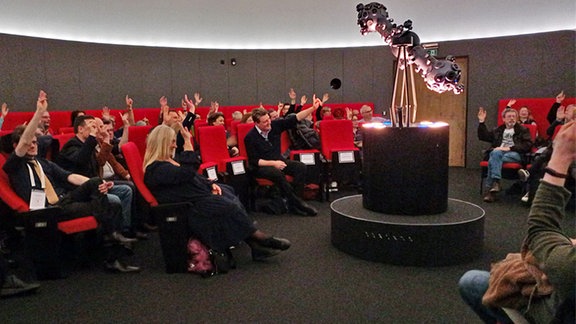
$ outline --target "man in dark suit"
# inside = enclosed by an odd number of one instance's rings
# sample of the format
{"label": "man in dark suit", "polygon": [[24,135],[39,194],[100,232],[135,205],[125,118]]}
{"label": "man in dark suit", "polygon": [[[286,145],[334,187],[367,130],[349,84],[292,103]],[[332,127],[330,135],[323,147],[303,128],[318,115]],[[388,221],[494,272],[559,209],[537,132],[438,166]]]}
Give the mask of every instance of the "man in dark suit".
{"label": "man in dark suit", "polygon": [[[272,121],[268,111],[263,108],[257,108],[252,111],[252,117],[256,126],[246,135],[244,140],[247,152],[249,165],[252,172],[255,177],[269,179],[280,189],[284,197],[287,199],[289,211],[294,214],[306,216],[316,216],[317,210],[307,204],[300,198],[304,189],[306,170],[306,165],[301,162],[286,159],[282,156],[281,147],[281,135],[283,131],[290,129],[296,128],[298,121],[302,120],[312,113],[321,105],[322,101],[314,95],[313,106],[303,110],[294,115],[292,115]],[[286,179],[284,175],[291,175],[294,179],[291,186]]]}

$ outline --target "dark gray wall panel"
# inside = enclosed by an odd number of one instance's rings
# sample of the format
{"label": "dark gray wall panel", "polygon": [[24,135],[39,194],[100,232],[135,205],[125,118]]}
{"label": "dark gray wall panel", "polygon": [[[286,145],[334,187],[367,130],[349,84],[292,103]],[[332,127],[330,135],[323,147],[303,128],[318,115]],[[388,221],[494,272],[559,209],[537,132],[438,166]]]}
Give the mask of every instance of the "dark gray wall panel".
{"label": "dark gray wall panel", "polygon": [[10,77],[12,81],[14,102],[12,106],[15,111],[22,110],[35,110],[35,103],[39,90],[43,89],[49,93],[50,87],[46,82],[45,70],[44,49],[43,43],[31,38],[11,38],[7,43],[2,42],[2,46],[7,46],[8,49],[7,60],[2,60],[9,65]]}
{"label": "dark gray wall panel", "polygon": [[324,93],[328,93],[330,96],[330,102],[342,102],[342,88],[335,90],[330,88],[330,81],[335,78],[339,78],[342,79],[343,71],[343,49],[319,49],[315,51],[314,64],[314,93],[321,98]]}
{"label": "dark gray wall panel", "polygon": [[[285,89],[288,90],[293,87],[297,94],[297,102],[298,104],[302,95],[306,95],[308,98],[308,103],[310,103],[312,95],[314,91],[314,57],[315,55],[314,50],[288,50],[286,53],[286,82]],[[284,93],[280,93],[279,96],[286,96],[287,93],[284,89]]]}
{"label": "dark gray wall panel", "polygon": [[50,110],[73,110],[81,107],[82,92],[80,86],[80,58],[81,52],[79,44],[65,45],[61,42],[55,41],[47,41],[44,46],[45,50],[46,83],[49,85],[48,94],[50,98]]}
{"label": "dark gray wall panel", "polygon": [[374,78],[372,82],[372,88],[371,95],[374,100],[368,100],[374,102],[376,112],[381,113],[388,112],[391,103],[392,97],[395,70],[394,65],[394,56],[391,54],[390,47],[386,46],[380,46],[378,47],[372,47],[367,49],[371,56],[372,68]]}
{"label": "dark gray wall panel", "polygon": [[229,81],[228,87],[229,91],[228,101],[222,101],[221,104],[228,105],[246,105],[258,102],[258,84],[257,73],[258,69],[257,65],[258,63],[257,54],[252,51],[229,51],[230,60],[235,59],[237,63],[234,67],[228,61]]}
{"label": "dark gray wall panel", "polygon": [[279,102],[289,102],[289,98],[288,94],[289,90],[286,86],[286,62],[285,51],[277,50],[271,51],[263,51],[257,54],[258,61],[257,66],[258,98],[257,102],[275,104]]}
{"label": "dark gray wall panel", "polygon": [[[179,98],[184,96],[184,94],[188,94],[189,98],[194,102],[193,98],[195,92],[200,92],[201,84],[199,60],[199,56],[197,52],[180,49],[174,49],[171,54],[172,56],[171,64],[172,96],[175,98]],[[209,101],[201,101],[200,106],[209,105]],[[202,98],[205,95],[201,93]]]}
{"label": "dark gray wall panel", "polygon": [[[217,50],[203,50],[199,52],[201,88],[200,91],[207,102],[203,106],[209,106],[211,101],[217,101],[222,104],[229,102],[228,91],[228,75],[229,59],[227,51]],[[220,60],[224,60],[224,64],[220,64]]]}
{"label": "dark gray wall panel", "polygon": [[343,50],[343,74],[341,79],[342,83],[342,93],[343,97],[348,98],[347,101],[355,102],[370,101],[366,98],[372,98],[373,88],[374,72],[372,67],[374,63],[371,56],[372,53],[364,48],[352,48]]}

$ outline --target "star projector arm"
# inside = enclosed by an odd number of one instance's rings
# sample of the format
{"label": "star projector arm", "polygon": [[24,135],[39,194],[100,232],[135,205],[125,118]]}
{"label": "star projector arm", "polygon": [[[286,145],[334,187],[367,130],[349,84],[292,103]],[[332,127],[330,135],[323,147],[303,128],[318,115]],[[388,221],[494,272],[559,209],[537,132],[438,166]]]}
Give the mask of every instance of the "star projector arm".
{"label": "star projector arm", "polygon": [[[454,58],[450,56],[443,60],[438,60],[432,55],[428,54],[426,50],[421,46],[418,35],[412,31],[412,21],[408,20],[401,25],[393,23],[394,20],[389,17],[386,7],[379,3],[374,2],[364,5],[361,3],[357,5],[358,19],[358,23],[362,35],[375,31],[379,33],[383,38],[385,43],[391,47],[393,53],[399,60],[398,64],[415,64],[416,70],[424,79],[428,88],[439,93],[447,91],[452,91],[456,94],[462,93],[464,85],[458,83],[461,76],[461,71],[459,66],[455,62]],[[399,49],[400,46],[406,46],[407,52],[407,59],[405,62],[401,51]]]}

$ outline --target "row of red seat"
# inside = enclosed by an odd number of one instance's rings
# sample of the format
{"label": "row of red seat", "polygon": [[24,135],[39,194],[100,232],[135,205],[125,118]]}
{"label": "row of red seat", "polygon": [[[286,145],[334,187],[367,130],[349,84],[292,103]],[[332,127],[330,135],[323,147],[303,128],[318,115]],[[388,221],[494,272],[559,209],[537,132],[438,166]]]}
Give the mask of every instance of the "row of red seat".
{"label": "row of red seat", "polygon": [[[51,129],[57,134],[69,131],[72,123],[71,118],[71,111],[50,111],[51,123]],[[11,130],[20,125],[30,120],[35,112],[23,112],[11,111],[6,117],[2,129],[5,130]],[[134,115],[136,121],[147,118],[151,125],[157,125],[160,109],[158,108],[134,108]],[[224,114],[226,125],[229,129],[232,121],[232,114],[236,111],[251,111],[256,106],[220,106],[218,110]],[[368,105],[373,108],[373,103],[369,102],[358,102],[354,103],[336,103],[329,105],[332,109],[349,107],[351,109],[360,109],[361,106]],[[210,107],[198,107],[195,112],[200,115],[202,120],[206,120]],[[110,109],[110,114],[115,117],[118,122],[120,119],[120,115],[126,110],[120,109]],[[87,114],[99,117],[102,116],[102,110],[97,110],[91,109],[89,110],[84,110]],[[268,109],[277,109],[277,106],[265,105],[264,107]],[[120,127],[122,123],[116,123],[116,127]],[[182,108],[174,108],[177,110],[182,110]]]}

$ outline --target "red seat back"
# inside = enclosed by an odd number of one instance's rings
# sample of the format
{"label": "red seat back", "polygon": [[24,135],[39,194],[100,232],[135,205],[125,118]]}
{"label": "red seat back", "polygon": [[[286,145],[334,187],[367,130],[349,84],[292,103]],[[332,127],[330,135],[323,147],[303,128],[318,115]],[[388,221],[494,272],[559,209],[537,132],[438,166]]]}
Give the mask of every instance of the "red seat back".
{"label": "red seat back", "polygon": [[530,132],[531,138],[533,143],[535,142],[537,135],[538,129],[538,125],[526,124],[521,125],[523,126],[529,130]]}
{"label": "red seat back", "polygon": [[321,152],[327,160],[331,160],[332,156],[332,152],[342,150],[357,150],[354,145],[353,125],[351,120],[344,119],[346,120],[324,120],[319,124],[320,130]]}
{"label": "red seat back", "polygon": [[[146,139],[149,133],[153,126],[149,125],[144,126],[130,126],[128,130],[128,141],[134,143],[138,149],[141,157],[145,155],[144,154],[146,149]],[[123,145],[122,148],[123,151]]]}
{"label": "red seat back", "polygon": [[59,144],[59,148],[61,151],[63,147],[66,143],[68,141],[72,138],[76,136],[75,135],[72,131],[72,133],[66,133],[55,135],[54,134],[53,138],[58,140]]}
{"label": "red seat back", "polygon": [[246,147],[244,141],[244,139],[249,131],[253,128],[255,127],[253,123],[239,123],[237,129],[237,140],[238,144],[239,154],[241,156],[247,157]]}
{"label": "red seat back", "polygon": [[226,159],[230,158],[226,141],[226,132],[223,126],[203,126],[198,129],[199,135],[199,140],[200,152],[203,162],[216,162],[218,165],[218,172],[226,172]]}
{"label": "red seat back", "polygon": [[138,148],[134,142],[128,142],[122,146],[122,151],[129,171],[132,179],[136,187],[144,199],[152,206],[157,206],[158,202],[150,191],[145,184],[144,180],[143,161]]}
{"label": "red seat back", "polygon": [[1,199],[12,209],[18,212],[25,212],[29,211],[29,205],[13,191],[9,181],[8,175],[4,172],[3,167],[6,161],[5,157],[2,155],[0,155],[0,185]]}
{"label": "red seat back", "polygon": [[74,127],[60,127],[58,130],[59,134],[74,133]]}

